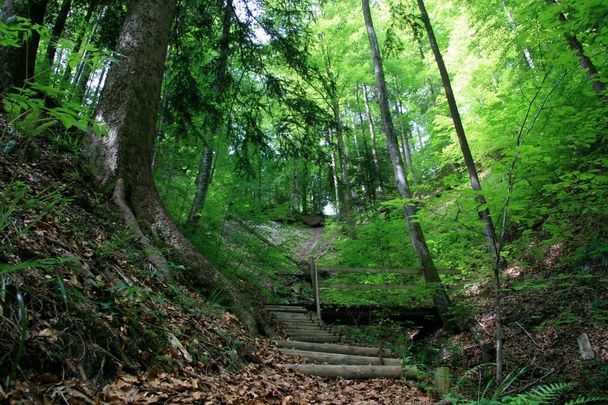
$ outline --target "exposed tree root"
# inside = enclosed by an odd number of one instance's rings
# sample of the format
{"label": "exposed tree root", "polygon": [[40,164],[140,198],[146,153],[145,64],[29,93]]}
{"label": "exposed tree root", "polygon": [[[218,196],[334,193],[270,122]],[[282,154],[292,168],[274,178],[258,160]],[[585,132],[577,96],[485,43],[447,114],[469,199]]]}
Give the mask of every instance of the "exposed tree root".
{"label": "exposed tree root", "polygon": [[143,247],[147,256],[147,260],[158,270],[161,275],[166,276],[170,275],[169,267],[165,258],[161,251],[145,236],[140,227],[135,216],[125,200],[125,190],[124,181],[121,177],[116,183],[113,194],[113,200],[116,205],[126,224],[137,240]]}

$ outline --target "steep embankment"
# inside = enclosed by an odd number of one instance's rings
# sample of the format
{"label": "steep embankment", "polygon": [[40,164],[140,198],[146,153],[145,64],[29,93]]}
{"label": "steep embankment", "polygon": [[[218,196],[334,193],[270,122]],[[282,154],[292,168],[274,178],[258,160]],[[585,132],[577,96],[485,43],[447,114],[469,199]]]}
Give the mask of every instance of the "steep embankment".
{"label": "steep embankment", "polygon": [[[302,375],[274,365],[287,360],[267,340],[245,335],[237,318],[221,308],[221,292],[205,298],[179,281],[163,279],[146,260],[146,255],[134,241],[110,201],[88,188],[85,168],[64,145],[38,139],[32,141],[13,133],[0,139],[3,150],[0,154],[0,278],[0,401],[11,400],[33,403],[62,403],[66,401],[81,403],[202,403],[350,403],[361,401],[384,403],[413,400],[426,401],[411,384],[396,381],[378,380],[370,382],[330,381]],[[11,148],[3,148],[10,141]]]}

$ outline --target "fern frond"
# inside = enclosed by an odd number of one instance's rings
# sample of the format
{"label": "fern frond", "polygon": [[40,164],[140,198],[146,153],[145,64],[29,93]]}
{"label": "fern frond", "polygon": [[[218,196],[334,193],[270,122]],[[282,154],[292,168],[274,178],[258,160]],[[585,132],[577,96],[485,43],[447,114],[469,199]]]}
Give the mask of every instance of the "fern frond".
{"label": "fern frond", "polygon": [[605,397],[584,397],[578,398],[574,400],[569,401],[564,405],[577,405],[591,403],[597,403],[599,404],[608,402],[608,396],[603,396]]}
{"label": "fern frond", "polygon": [[574,383],[556,383],[552,384],[542,385],[534,388],[527,392],[517,395],[516,397],[510,398],[508,403],[513,404],[528,404],[532,403],[537,404],[549,404],[554,403],[560,396],[574,388],[577,385]]}

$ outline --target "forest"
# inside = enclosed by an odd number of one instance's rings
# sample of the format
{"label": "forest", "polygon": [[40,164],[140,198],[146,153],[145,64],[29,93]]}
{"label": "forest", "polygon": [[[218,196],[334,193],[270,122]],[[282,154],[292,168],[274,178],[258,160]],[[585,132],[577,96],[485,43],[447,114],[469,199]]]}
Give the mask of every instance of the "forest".
{"label": "forest", "polygon": [[608,1],[597,0],[4,0],[0,16],[0,403],[15,404],[355,404],[608,404]]}

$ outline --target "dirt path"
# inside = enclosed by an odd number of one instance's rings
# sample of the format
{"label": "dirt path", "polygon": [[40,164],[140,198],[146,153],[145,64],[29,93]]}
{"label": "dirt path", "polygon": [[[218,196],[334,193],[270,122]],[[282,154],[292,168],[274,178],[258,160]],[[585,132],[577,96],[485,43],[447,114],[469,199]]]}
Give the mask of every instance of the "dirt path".
{"label": "dirt path", "polygon": [[309,254],[316,246],[324,232],[325,228],[323,227],[319,227],[315,228],[310,228],[310,239],[303,243],[298,251],[298,255],[297,260],[300,262],[307,261]]}

